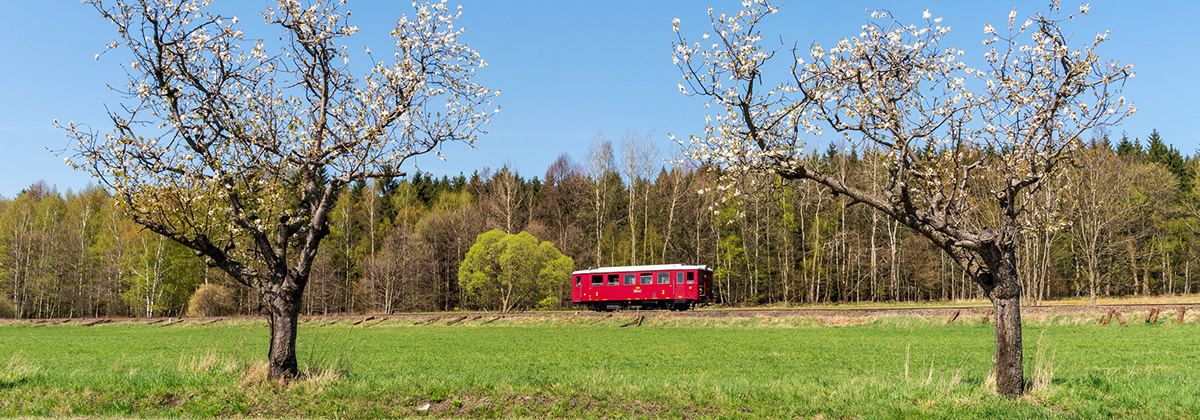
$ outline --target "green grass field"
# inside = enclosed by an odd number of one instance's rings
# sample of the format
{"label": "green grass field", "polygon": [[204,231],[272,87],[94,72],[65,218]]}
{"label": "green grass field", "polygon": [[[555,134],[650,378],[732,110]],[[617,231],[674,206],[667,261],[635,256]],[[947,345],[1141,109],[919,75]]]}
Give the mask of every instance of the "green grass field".
{"label": "green grass field", "polygon": [[226,321],[200,327],[188,322],[169,326],[123,323],[92,326],[0,324],[0,394],[1,417],[126,417],[151,418],[258,417],[317,418],[440,417],[891,418],[1200,418],[1200,325],[1194,319],[1179,325],[1170,317],[1156,325],[1132,321],[1129,327],[1095,325],[1095,316],[1061,315],[1028,320],[1025,327],[1027,376],[1043,383],[1019,401],[993,395],[988,380],[993,347],[993,328],[972,317],[944,326],[944,319],[901,317],[818,321],[804,318],[647,318],[641,327],[617,328],[629,319],[618,316],[592,324],[594,318],[569,316],[539,319],[468,320],[448,327],[443,321],[421,326],[409,319],[351,328],[348,322],[303,324],[300,334],[300,360],[312,376],[287,386],[262,380],[266,330],[263,321]]}

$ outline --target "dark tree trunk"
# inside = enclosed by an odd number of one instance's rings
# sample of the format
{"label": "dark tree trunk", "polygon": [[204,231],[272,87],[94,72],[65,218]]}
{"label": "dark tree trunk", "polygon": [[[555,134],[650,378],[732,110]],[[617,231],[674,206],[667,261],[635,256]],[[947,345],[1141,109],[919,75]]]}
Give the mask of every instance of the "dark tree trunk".
{"label": "dark tree trunk", "polygon": [[268,310],[270,333],[270,345],[268,355],[269,372],[268,377],[272,379],[289,380],[297,378],[299,374],[296,353],[296,342],[299,310],[301,306],[299,296],[291,296],[274,292],[265,292],[262,296]]}
{"label": "dark tree trunk", "polygon": [[1024,395],[1025,383],[1022,360],[1023,361],[1022,325],[1020,310],[1021,289],[1017,274],[1015,250],[1008,250],[996,250],[994,254],[1000,257],[995,263],[990,265],[990,272],[984,276],[990,277],[981,282],[989,299],[993,304],[995,315],[995,331],[996,347],[995,374],[998,394],[1014,397]]}
{"label": "dark tree trunk", "polygon": [[995,329],[996,333],[996,370],[997,390],[1001,395],[1018,396],[1024,394],[1023,357],[1023,351],[1020,308],[1020,295],[1003,298],[993,298],[992,301],[996,315]]}

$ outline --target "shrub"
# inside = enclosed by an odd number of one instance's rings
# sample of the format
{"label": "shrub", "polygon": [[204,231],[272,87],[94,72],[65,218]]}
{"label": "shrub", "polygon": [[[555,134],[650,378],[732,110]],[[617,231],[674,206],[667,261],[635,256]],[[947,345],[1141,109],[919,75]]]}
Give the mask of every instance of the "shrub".
{"label": "shrub", "polygon": [[232,314],[234,312],[235,304],[233,292],[229,288],[215,284],[206,284],[199,287],[189,300],[188,307],[188,315],[200,317],[211,316],[223,316]]}
{"label": "shrub", "polygon": [[503,312],[534,307],[544,308],[557,306],[559,302],[556,291],[560,285],[565,285],[574,270],[573,259],[562,254],[551,242],[539,240],[524,230],[518,234],[508,234],[495,229],[479,235],[467,253],[459,269],[459,283],[468,298],[468,303],[485,308],[496,308]]}
{"label": "shrub", "polygon": [[0,319],[15,318],[16,316],[16,311],[14,306],[8,298],[4,296],[0,296]]}

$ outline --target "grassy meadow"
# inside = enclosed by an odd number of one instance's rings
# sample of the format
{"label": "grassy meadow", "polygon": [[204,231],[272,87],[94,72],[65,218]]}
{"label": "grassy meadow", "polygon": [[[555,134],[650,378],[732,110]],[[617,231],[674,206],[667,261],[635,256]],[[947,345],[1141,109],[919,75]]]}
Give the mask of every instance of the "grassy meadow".
{"label": "grassy meadow", "polygon": [[398,319],[351,325],[350,321],[304,323],[299,336],[299,359],[309,376],[287,386],[265,380],[266,326],[261,320],[239,320],[202,324],[189,321],[175,324],[115,323],[92,326],[0,323],[0,379],[0,417],[245,418],[515,417],[694,418],[1200,418],[1200,325],[1191,313],[1184,324],[1176,324],[1172,312],[1165,312],[1159,324],[1147,324],[1127,313],[1128,327],[1097,325],[1097,315],[1053,315],[1027,317],[1025,331],[1026,371],[1033,387],[1027,397],[1016,400],[995,396],[988,378],[993,350],[993,329],[968,315],[947,326],[944,318],[894,317],[870,318],[693,318],[647,317],[640,327],[619,328],[630,320],[628,314],[602,319],[584,316],[490,320],[486,318],[457,322]]}

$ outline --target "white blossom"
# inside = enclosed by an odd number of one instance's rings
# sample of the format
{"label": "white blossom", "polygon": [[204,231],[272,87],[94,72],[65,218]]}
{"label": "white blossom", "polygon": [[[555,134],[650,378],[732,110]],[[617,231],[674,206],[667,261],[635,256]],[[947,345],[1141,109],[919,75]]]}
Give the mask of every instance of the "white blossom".
{"label": "white blossom", "polygon": [[704,43],[691,43],[681,34],[672,54],[683,73],[680,91],[708,98],[705,132],[686,143],[688,157],[723,169],[722,184],[715,189],[724,198],[736,195],[741,183],[767,172],[813,180],[832,188],[843,177],[806,166],[806,155],[822,149],[822,134],[832,129],[847,145],[840,149],[876,154],[891,172],[891,186],[879,196],[859,191],[857,199],[879,198],[877,205],[886,210],[891,200],[910,199],[920,215],[968,214],[972,184],[981,182],[983,169],[1006,178],[1011,185],[1035,185],[1064,166],[1084,132],[1095,126],[1114,124],[1137,110],[1119,95],[1124,80],[1133,77],[1132,66],[1102,63],[1094,50],[1109,34],[1103,31],[1091,44],[1075,47],[1057,26],[1064,20],[1055,2],[1046,13],[1034,14],[1017,27],[1015,8],[1008,15],[1008,31],[1003,35],[989,22],[983,25],[985,51],[979,63],[960,48],[945,47],[943,39],[951,29],[927,9],[922,11],[923,25],[905,25],[883,11],[870,11],[871,21],[834,45],[809,44],[808,62],[797,54],[787,56],[792,73],[781,75],[766,63],[779,44],[764,45],[762,40],[778,38],[759,34],[762,19],[776,10],[771,4],[757,2],[732,15],[710,12],[714,41],[702,36]]}
{"label": "white blossom", "polygon": [[[310,199],[320,202],[326,190],[304,191],[300,175],[319,167],[330,185],[336,186],[384,174],[396,175],[413,156],[432,151],[442,142],[473,144],[499,109],[491,100],[499,94],[474,82],[475,73],[486,65],[478,53],[459,40],[463,30],[455,24],[462,11],[451,11],[445,2],[413,4],[412,12],[400,18],[391,32],[395,61],[377,63],[364,74],[351,74],[346,45],[359,28],[348,23],[349,12],[341,9],[343,2],[279,0],[263,14],[271,29],[302,28],[282,35],[276,52],[259,40],[245,40],[236,17],[226,19],[207,11],[209,0],[147,0],[143,2],[112,2],[100,0],[92,2],[117,29],[119,38],[106,47],[124,49],[134,61],[123,66],[130,79],[113,87],[125,95],[125,102],[110,114],[115,130],[98,134],[74,122],[62,126],[79,145],[75,156],[65,161],[100,178],[139,223],[167,228],[176,240],[194,240],[198,233],[254,270],[263,270],[261,256],[274,250],[258,248],[250,239],[252,235],[277,232],[284,223],[303,222],[292,235],[319,228],[311,207],[296,208],[297,194],[316,194]],[[304,88],[323,84],[306,78],[329,80],[333,90],[314,92]],[[147,25],[146,14],[155,13],[155,26]],[[307,51],[301,44],[327,47]],[[298,246],[293,235],[284,248]]]}

